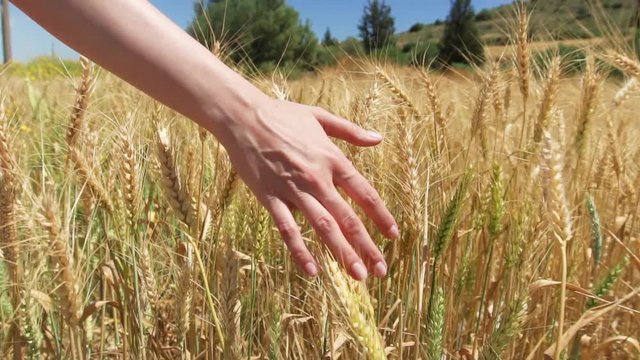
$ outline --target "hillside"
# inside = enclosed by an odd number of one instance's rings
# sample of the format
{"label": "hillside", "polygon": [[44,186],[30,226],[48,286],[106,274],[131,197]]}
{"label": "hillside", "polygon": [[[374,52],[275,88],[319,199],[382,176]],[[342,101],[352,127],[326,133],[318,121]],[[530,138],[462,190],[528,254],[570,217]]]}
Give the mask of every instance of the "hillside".
{"label": "hillside", "polygon": [[[637,0],[600,0],[596,6],[590,5],[593,1],[579,0],[530,0],[531,17],[531,30],[533,38],[539,40],[566,40],[585,39],[601,36],[599,16],[593,14],[604,13],[618,28],[628,28],[633,23]],[[478,11],[476,17],[476,23],[481,36],[487,45],[505,45],[509,42],[508,34],[513,26],[513,22],[505,19],[513,19],[514,4]],[[444,27],[442,19],[430,24],[415,24],[412,29],[397,35],[397,44],[399,48],[407,50],[417,46],[421,48],[433,46],[439,41]]]}

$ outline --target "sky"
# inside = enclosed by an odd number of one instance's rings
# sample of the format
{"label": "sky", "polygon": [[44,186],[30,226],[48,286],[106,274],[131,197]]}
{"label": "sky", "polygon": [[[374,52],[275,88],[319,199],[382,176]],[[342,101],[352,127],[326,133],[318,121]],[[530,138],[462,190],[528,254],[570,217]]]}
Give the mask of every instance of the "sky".
{"label": "sky", "polygon": [[[358,36],[357,25],[367,0],[288,0],[288,3],[298,11],[302,20],[309,20],[316,35],[320,38],[329,27],[333,35],[341,40],[351,36]],[[67,59],[74,59],[78,57],[77,53],[54,38],[27,16],[12,5],[10,11],[12,29],[13,53],[14,59],[20,61],[28,61],[36,57],[44,55],[52,55]],[[450,4],[450,0],[386,0],[392,8],[392,15],[396,18],[396,31],[405,31],[413,24],[417,22],[427,23],[446,18]],[[194,0],[149,0],[166,15],[180,26],[186,28],[193,17]],[[476,11],[485,8],[492,7],[512,2],[509,0],[472,0]]]}

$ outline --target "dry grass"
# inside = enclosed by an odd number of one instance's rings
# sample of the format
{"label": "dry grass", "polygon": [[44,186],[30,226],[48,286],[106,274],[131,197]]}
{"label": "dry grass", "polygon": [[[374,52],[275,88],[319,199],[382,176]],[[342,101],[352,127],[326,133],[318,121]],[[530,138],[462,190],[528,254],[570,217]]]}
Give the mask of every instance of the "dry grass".
{"label": "dry grass", "polygon": [[[83,78],[28,85],[23,79],[4,76],[1,81],[5,100],[0,125],[0,341],[0,357],[59,358],[211,359],[282,358],[401,359],[600,358],[623,359],[640,357],[640,234],[637,187],[640,180],[638,60],[609,50],[591,54],[582,76],[567,78],[563,58],[550,59],[544,71],[530,63],[526,14],[520,14],[516,44],[508,62],[487,64],[468,77],[362,63],[358,72],[336,70],[295,81],[257,79],[256,83],[277,96],[324,107],[386,135],[385,143],[375,148],[357,150],[341,144],[354,163],[373,182],[402,227],[400,241],[386,241],[367,223],[390,265],[387,278],[357,284],[347,277],[317,244],[308,224],[299,219],[311,249],[323,259],[324,273],[317,280],[301,277],[268,217],[244,185],[239,184],[222,147],[209,135],[107,74],[97,76],[85,60]],[[630,80],[607,78],[601,59],[621,68]]]}

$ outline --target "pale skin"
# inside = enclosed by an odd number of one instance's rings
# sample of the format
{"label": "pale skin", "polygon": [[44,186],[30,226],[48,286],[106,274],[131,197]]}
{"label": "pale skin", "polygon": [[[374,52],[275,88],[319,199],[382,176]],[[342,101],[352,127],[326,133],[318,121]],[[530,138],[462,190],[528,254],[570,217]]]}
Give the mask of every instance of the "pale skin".
{"label": "pale skin", "polygon": [[320,267],[307,248],[291,210],[299,210],[309,222],[337,260],[354,279],[363,281],[370,273],[381,278],[387,274],[387,263],[356,213],[335,187],[343,189],[375,224],[385,237],[397,238],[399,234],[396,222],[373,187],[354,167],[329,137],[341,139],[357,146],[375,146],[383,140],[380,134],[365,130],[321,108],[273,99],[221,62],[206,49],[145,0],[59,0],[53,1],[31,0],[12,0],[14,4],[60,40],[157,100],[194,121],[211,132],[227,150],[235,170],[271,215],[297,266],[309,276],[317,275]]}

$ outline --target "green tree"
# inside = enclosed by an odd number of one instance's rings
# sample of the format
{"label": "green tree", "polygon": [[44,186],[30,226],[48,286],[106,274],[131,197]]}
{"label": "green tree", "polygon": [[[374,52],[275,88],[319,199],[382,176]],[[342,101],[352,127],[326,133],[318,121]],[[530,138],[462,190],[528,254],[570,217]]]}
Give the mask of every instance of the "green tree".
{"label": "green tree", "polygon": [[296,10],[286,4],[286,0],[215,0],[208,2],[205,9],[196,10],[196,16],[187,31],[202,43],[208,46],[216,39],[222,39],[227,49],[234,49],[229,56],[236,61],[242,61],[248,58],[258,67],[267,68],[276,64],[287,65],[299,63],[310,65],[316,64],[318,42],[308,23],[302,23]]}
{"label": "green tree", "polygon": [[471,0],[453,0],[450,12],[445,23],[443,35],[439,44],[439,63],[446,65],[457,63],[480,63],[484,61],[484,47],[480,40],[474,19],[475,17],[474,10],[471,4]]}
{"label": "green tree", "polygon": [[364,13],[358,27],[365,50],[369,52],[379,49],[389,44],[395,32],[395,20],[392,16],[390,6],[386,4],[384,0],[370,0],[364,9]]}
{"label": "green tree", "polygon": [[338,40],[332,36],[331,32],[329,28],[328,27],[323,37],[322,44],[324,46],[334,46],[338,44]]}

